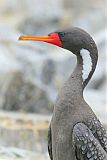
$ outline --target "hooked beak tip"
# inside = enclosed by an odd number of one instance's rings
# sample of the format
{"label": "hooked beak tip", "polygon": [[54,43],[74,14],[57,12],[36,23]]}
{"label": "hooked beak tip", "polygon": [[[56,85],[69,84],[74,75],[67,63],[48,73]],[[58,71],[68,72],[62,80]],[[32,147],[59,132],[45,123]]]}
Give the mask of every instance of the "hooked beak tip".
{"label": "hooked beak tip", "polygon": [[21,36],[17,39],[19,40],[23,40],[23,36]]}

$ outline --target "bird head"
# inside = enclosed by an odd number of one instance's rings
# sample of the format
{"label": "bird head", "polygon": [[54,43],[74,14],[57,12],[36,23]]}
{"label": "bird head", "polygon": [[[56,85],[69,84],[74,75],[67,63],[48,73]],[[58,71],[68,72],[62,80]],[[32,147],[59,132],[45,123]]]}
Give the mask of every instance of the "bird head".
{"label": "bird head", "polygon": [[75,28],[77,27],[73,28],[72,28],[64,30],[57,31],[49,34],[45,36],[21,36],[20,35],[19,40],[36,41],[46,42],[57,46],[68,50],[72,52],[73,53],[78,56],[79,55],[80,55],[81,48],[82,49],[87,49],[90,53],[92,49],[96,47],[96,46],[93,40],[89,34],[83,30],[79,28]]}
{"label": "bird head", "polygon": [[78,64],[82,64],[81,65],[83,69],[83,77],[84,85],[85,87],[91,77],[95,69],[97,62],[98,57],[98,53],[96,45],[94,41],[90,35],[86,32],[83,30],[79,28],[69,28],[71,29],[62,30],[51,33],[49,35],[43,36],[23,36],[19,37],[19,40],[23,40],[36,41],[46,42],[57,46],[68,50],[70,51],[77,56],[77,57]]}

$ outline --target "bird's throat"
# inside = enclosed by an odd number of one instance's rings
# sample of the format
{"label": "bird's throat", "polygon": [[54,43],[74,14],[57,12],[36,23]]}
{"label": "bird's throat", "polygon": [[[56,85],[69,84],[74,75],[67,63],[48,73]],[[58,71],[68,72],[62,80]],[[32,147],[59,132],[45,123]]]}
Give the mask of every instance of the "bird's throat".
{"label": "bird's throat", "polygon": [[70,89],[75,88],[75,91],[78,93],[76,94],[81,94],[82,96],[83,90],[89,81],[91,77],[90,78],[90,73],[91,75],[93,74],[92,71],[92,66],[93,68],[92,64],[92,60],[90,54],[91,53],[84,49],[82,50],[81,51],[80,55],[77,56],[77,63],[76,67],[71,75],[69,79],[69,83],[70,82],[72,83],[70,84],[72,88]]}

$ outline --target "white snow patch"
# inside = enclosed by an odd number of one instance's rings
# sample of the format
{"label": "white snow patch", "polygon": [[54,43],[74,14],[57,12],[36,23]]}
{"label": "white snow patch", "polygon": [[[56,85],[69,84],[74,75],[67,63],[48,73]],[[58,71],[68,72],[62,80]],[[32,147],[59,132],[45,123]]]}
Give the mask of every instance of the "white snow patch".
{"label": "white snow patch", "polygon": [[81,49],[80,52],[81,57],[82,56],[83,61],[83,65],[82,76],[84,82],[87,78],[88,78],[89,74],[92,69],[92,60],[90,54],[90,52],[89,51],[85,49]]}

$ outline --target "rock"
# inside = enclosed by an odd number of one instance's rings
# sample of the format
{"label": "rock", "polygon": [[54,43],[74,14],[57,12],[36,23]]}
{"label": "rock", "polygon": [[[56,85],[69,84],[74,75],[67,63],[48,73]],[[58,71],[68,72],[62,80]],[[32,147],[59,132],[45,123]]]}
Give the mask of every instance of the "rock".
{"label": "rock", "polygon": [[33,152],[41,154],[43,153],[47,153],[47,133],[50,120],[51,116],[46,116],[38,114],[18,114],[14,112],[0,112],[0,135],[1,137],[0,142],[0,146],[9,147],[16,147],[21,149],[25,149],[31,151],[35,151]]}
{"label": "rock", "polygon": [[[25,80],[23,75],[21,72],[17,71],[9,72],[4,74],[4,75],[2,74],[1,82],[0,91],[1,89],[0,96],[0,108],[5,110],[18,111],[32,112],[41,113],[49,113],[53,110],[52,109],[50,106],[50,102],[49,98],[46,93],[45,91],[44,91],[36,85],[30,82]],[[8,76],[8,80],[7,78]]]}
{"label": "rock", "polygon": [[[80,0],[78,4],[78,0],[64,0],[64,7],[66,11],[66,19],[65,19],[66,21],[65,26],[66,24],[72,26],[77,26],[81,28],[83,28],[88,31],[88,32],[93,34],[94,33],[98,33],[102,28],[106,27],[105,24],[105,20],[107,17],[105,12],[105,8],[106,2],[103,0],[98,0],[94,5],[92,1],[93,0],[88,1],[88,3],[84,0]],[[99,19],[97,18],[98,16],[99,18]],[[96,24],[100,23],[99,24],[99,25]]]}
{"label": "rock", "polygon": [[38,154],[37,152],[37,154],[30,151],[25,150],[17,148],[12,148],[14,147],[10,148],[12,147],[0,147],[0,160],[4,160],[8,159],[9,160],[39,160],[37,159],[42,160],[48,160],[49,158],[46,154],[42,153],[44,154]]}
{"label": "rock", "polygon": [[64,0],[65,7],[68,9],[69,8],[77,8],[83,11],[83,7],[85,11],[88,9],[95,7],[97,8],[98,7],[104,7],[105,1],[103,0],[98,0],[96,4],[91,3],[94,2],[92,0],[88,1],[88,3],[84,0],[80,0],[79,2],[79,6],[78,4],[78,0],[71,0],[73,1],[69,0]]}
{"label": "rock", "polygon": [[43,77],[41,77],[43,82],[46,84],[51,84],[53,81],[55,74],[55,63],[51,60],[53,59],[47,59],[47,61],[43,64],[42,73],[41,72],[42,76]]}
{"label": "rock", "polygon": [[35,16],[32,16],[24,20],[22,20],[22,23],[21,21],[18,27],[18,30],[24,34],[33,35],[43,35],[47,33],[47,34],[52,32],[59,29],[57,28],[60,28],[60,19],[61,18],[57,17],[50,19],[35,19]]}
{"label": "rock", "polygon": [[[38,6],[38,0],[32,0],[32,4],[29,0],[16,0],[15,2],[11,3],[10,2],[12,1],[8,0],[0,0],[1,8],[0,12],[3,14],[5,14],[12,13],[12,14],[17,12],[18,14],[19,12],[26,13],[28,15],[33,15],[31,14],[35,15],[35,17],[41,16],[45,18],[57,16],[61,14],[62,10],[62,0],[56,1],[58,0],[52,1],[50,1],[44,0],[44,2],[40,1]],[[51,12],[53,10],[56,12]],[[41,14],[38,14],[39,13]]]}
{"label": "rock", "polygon": [[[1,49],[0,59],[1,63],[0,64],[0,73],[1,71],[0,78],[0,90],[1,88],[0,97],[0,107],[1,109],[10,110],[26,111],[42,113],[49,113],[53,110],[50,106],[52,103],[47,93],[46,92],[46,87],[42,87],[40,82],[38,85],[39,80],[38,73],[36,70],[38,64],[42,64],[42,59],[41,61],[42,56],[38,54],[36,56],[34,50],[33,52],[29,49],[25,53],[24,50],[23,45],[21,46],[17,41],[16,43],[17,32],[14,32],[13,36],[11,34],[6,38],[1,31],[0,35],[1,39],[0,51]],[[1,26],[1,29],[5,30],[5,34],[8,30],[12,33],[11,29],[5,29],[5,28]],[[36,47],[37,52],[39,53],[42,51],[38,51],[38,48]],[[35,64],[35,68],[34,70],[33,64]],[[26,46],[25,48],[26,48],[30,48]],[[36,78],[37,80],[38,82],[36,82]],[[9,48],[9,49],[6,48],[10,47]]]}
{"label": "rock", "polygon": [[91,107],[97,116],[97,118],[98,116],[101,122],[106,124],[107,120],[107,111],[106,94],[105,90],[99,90],[91,89],[87,89],[84,93],[84,97],[86,101]]}
{"label": "rock", "polygon": [[[26,6],[25,15],[18,25],[18,30],[24,34],[28,34],[32,35],[37,34],[35,35],[50,33],[53,31],[58,29],[59,27],[60,29],[60,18],[62,17],[63,13],[63,11],[62,0],[56,1],[50,1],[44,0],[44,2],[41,2],[39,6],[37,0],[35,1],[33,0],[32,4],[27,0],[27,2],[24,1],[24,2]],[[54,12],[51,11],[54,10]]]}

